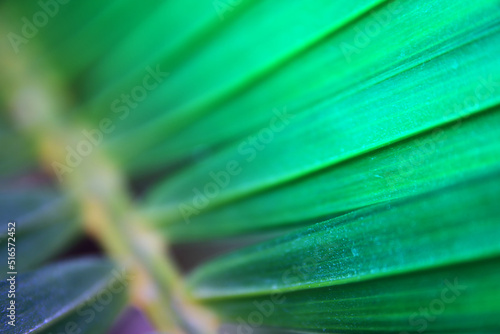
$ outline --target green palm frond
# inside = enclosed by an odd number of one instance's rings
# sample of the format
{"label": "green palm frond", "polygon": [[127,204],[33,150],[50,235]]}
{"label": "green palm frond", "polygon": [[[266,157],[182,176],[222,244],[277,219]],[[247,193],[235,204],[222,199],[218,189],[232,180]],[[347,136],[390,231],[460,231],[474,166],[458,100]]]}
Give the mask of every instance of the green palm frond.
{"label": "green palm frond", "polygon": [[[293,0],[283,4],[272,0],[96,1],[43,0],[36,2],[5,0],[0,5],[0,205],[2,260],[6,267],[0,278],[2,333],[49,333],[79,329],[79,333],[105,333],[126,305],[141,309],[158,331],[175,334],[231,331],[244,334],[307,332],[348,333],[494,333],[500,331],[500,266],[500,2],[496,0],[358,0],[347,2]],[[81,237],[94,239],[109,259],[76,259],[70,250]],[[113,292],[121,276],[128,277],[123,289]],[[195,267],[185,274],[178,268]],[[110,303],[101,303],[109,293]]]}

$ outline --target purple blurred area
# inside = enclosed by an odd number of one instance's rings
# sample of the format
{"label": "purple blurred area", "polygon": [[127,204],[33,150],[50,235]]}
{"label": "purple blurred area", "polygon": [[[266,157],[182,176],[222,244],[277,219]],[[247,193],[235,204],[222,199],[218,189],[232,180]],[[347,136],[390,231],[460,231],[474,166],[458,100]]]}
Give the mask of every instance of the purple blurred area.
{"label": "purple blurred area", "polygon": [[141,311],[134,307],[127,307],[121,314],[115,323],[112,327],[108,332],[108,334],[150,334],[155,332],[155,330],[144,314]]}

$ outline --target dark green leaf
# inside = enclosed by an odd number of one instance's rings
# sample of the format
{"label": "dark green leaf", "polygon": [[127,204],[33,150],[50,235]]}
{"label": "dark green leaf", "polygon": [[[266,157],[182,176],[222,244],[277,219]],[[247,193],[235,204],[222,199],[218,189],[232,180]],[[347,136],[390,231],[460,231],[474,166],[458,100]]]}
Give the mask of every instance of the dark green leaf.
{"label": "dark green leaf", "polygon": [[[83,259],[70,262],[66,262],[48,266],[33,272],[18,275],[15,282],[15,299],[6,299],[11,286],[4,279],[0,284],[0,292],[4,301],[2,303],[0,331],[4,333],[42,333],[51,334],[72,332],[83,334],[95,334],[104,333],[127,300],[127,287],[129,283],[127,275],[113,267],[110,263],[95,259]],[[15,326],[9,325],[10,305],[10,300],[15,300]]]}
{"label": "dark green leaf", "polygon": [[[25,188],[21,189],[5,188],[0,191],[0,224],[1,228],[0,235],[0,248],[4,250],[0,255],[0,262],[7,266],[7,250],[8,242],[14,243],[16,252],[16,268],[20,273],[38,266],[67,247],[74,241],[82,230],[81,221],[74,200],[57,193],[50,189],[42,187],[43,188]],[[15,222],[15,234],[8,235],[8,222]],[[9,237],[14,237],[16,242],[9,241]],[[6,274],[2,271],[0,277],[4,278]]]}

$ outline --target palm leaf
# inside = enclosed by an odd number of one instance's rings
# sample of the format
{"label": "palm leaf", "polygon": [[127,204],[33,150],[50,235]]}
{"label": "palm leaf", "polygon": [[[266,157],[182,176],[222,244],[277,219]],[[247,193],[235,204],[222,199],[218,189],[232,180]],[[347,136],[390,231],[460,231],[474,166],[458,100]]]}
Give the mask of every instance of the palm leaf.
{"label": "palm leaf", "polygon": [[[7,317],[12,313],[6,307],[1,309],[2,320],[1,326],[2,332],[11,333],[55,333],[80,330],[81,333],[99,333],[106,329],[126,302],[127,296],[128,276],[115,269],[107,262],[94,259],[82,259],[78,261],[62,263],[49,266],[34,272],[28,272],[18,276],[16,280],[17,287],[14,307],[18,315],[23,320],[15,322],[15,327],[11,327],[5,319],[13,320]],[[1,281],[0,288],[3,296],[8,296],[10,289],[10,281]]]}
{"label": "palm leaf", "polygon": [[[369,207],[343,216],[228,255],[199,268],[191,277],[191,285],[196,296],[220,311],[224,318],[236,321],[257,312],[261,323],[257,327],[263,324],[284,327],[334,331],[345,330],[388,332],[405,330],[414,331],[428,326],[434,331],[446,331],[450,329],[473,330],[479,326],[487,331],[498,327],[498,318],[493,315],[500,311],[497,301],[500,292],[494,286],[499,274],[500,236],[498,197],[500,186],[500,175],[496,172],[491,174],[421,196]],[[440,321],[418,320],[419,307],[435,303],[430,316]],[[455,297],[448,298],[442,291],[448,286],[461,286]]]}
{"label": "palm leaf", "polygon": [[[16,221],[17,327],[2,322],[2,331],[16,333],[71,331],[69,323],[86,333],[104,333],[126,302],[143,309],[158,330],[167,333],[214,333],[221,322],[232,323],[235,333],[344,332],[393,332],[492,333],[498,331],[500,237],[498,200],[500,195],[500,2],[496,0],[451,1],[363,0],[344,2],[294,0],[284,4],[269,0],[253,1],[222,0],[73,2],[57,0],[26,2],[8,0],[0,3],[0,82],[0,137],[0,220],[0,244],[10,249],[0,257],[7,261],[13,249],[8,222]],[[84,233],[95,240],[117,265],[92,258],[44,265]],[[100,309],[100,299],[118,282],[114,274],[119,266],[138,277]],[[194,265],[195,269],[184,277],[176,268]],[[99,310],[90,321],[80,313],[89,305],[88,312]],[[0,293],[8,295],[11,283],[0,282]],[[7,319],[9,300],[2,303],[2,318]],[[170,243],[175,257],[164,254]],[[202,252],[194,261],[187,253]]]}

